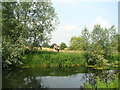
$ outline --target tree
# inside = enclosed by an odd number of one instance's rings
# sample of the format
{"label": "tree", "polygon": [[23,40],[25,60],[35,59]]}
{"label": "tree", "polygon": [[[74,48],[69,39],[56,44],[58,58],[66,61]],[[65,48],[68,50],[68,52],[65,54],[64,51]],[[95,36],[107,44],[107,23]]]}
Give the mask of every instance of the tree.
{"label": "tree", "polygon": [[87,28],[84,28],[82,31],[82,35],[78,36],[80,37],[75,37],[75,36],[71,38],[70,43],[70,47],[68,47],[72,50],[81,50],[88,51],[88,53],[84,56],[87,57],[88,62],[87,63],[91,65],[97,65],[99,66],[106,65],[108,61],[108,59],[107,61],[108,57],[117,52],[118,42],[118,36],[117,34],[114,26],[112,26],[109,28],[104,28],[99,25],[95,25],[92,31],[90,33]]}
{"label": "tree", "polygon": [[99,25],[95,25],[93,31],[91,33],[91,37],[90,35],[91,40],[91,44],[90,53],[91,54],[89,59],[88,60],[88,64],[90,64],[100,66],[106,65],[108,61],[107,58],[107,56],[111,55],[116,52],[117,47],[116,49],[117,45],[118,47],[117,38],[117,34],[115,30],[114,26],[111,26],[111,28],[103,28]]}
{"label": "tree", "polygon": [[22,37],[22,32],[23,32],[20,28],[21,24],[19,23],[18,18],[17,20],[14,14],[15,12],[13,11],[17,8],[14,7],[16,7],[16,3],[14,2],[2,2],[2,64],[4,69],[4,67],[15,66],[22,65],[22,62],[20,60],[20,55],[22,54],[23,50],[23,49],[19,47],[23,47],[21,46],[25,44],[23,43],[24,41]]}
{"label": "tree", "polygon": [[[117,34],[115,30],[115,28],[116,27],[112,26],[109,28],[103,28],[99,25],[95,25],[93,31],[92,30],[91,36],[92,46],[94,46],[94,44],[99,44],[100,45],[102,50],[104,50],[104,54],[107,55],[108,55],[115,51],[115,47],[117,50],[116,46],[117,48]],[[96,48],[94,47],[93,47],[94,49]]]}
{"label": "tree", "polygon": [[81,37],[83,40],[84,41],[82,45],[83,50],[87,50],[87,52],[90,48],[90,33],[86,27],[82,30],[82,34]]}
{"label": "tree", "polygon": [[87,28],[85,27],[82,31],[82,35],[81,35],[77,37],[72,37],[70,41],[70,49],[73,50],[81,50],[88,51],[90,47],[90,34]]}
{"label": "tree", "polygon": [[79,37],[73,36],[70,41],[70,47],[68,47],[72,50],[82,50],[83,48],[83,43],[84,45],[83,41],[84,43],[83,38]]}
{"label": "tree", "polygon": [[63,49],[67,48],[67,46],[63,41],[60,45],[61,50],[65,50]]}
{"label": "tree", "polygon": [[57,15],[55,12],[54,8],[52,7],[52,3],[49,1],[45,2],[8,2],[2,2],[2,39],[2,53],[3,67],[16,66],[17,66],[23,63],[20,60],[21,55],[25,52],[24,51],[23,47],[27,45],[32,46],[39,46],[43,44],[44,42],[48,42],[49,41],[51,37],[51,32],[56,28],[58,17],[57,19]]}
{"label": "tree", "polygon": [[31,44],[31,46],[42,46],[43,43],[47,41],[48,42],[51,38],[51,32],[55,29],[57,24],[58,24],[58,23],[57,19],[58,20],[56,12],[55,14],[55,10],[52,6],[52,3],[49,1],[47,2],[42,2],[32,3],[32,4],[30,8],[28,17],[27,24],[30,31],[28,34],[28,38],[27,39]]}

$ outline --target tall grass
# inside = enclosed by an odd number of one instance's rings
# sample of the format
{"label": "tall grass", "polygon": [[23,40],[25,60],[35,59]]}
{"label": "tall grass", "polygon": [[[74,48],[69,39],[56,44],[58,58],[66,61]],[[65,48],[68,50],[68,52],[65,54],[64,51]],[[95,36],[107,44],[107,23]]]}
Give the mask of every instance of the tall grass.
{"label": "tall grass", "polygon": [[58,67],[66,66],[70,66],[85,65],[86,63],[86,59],[84,57],[83,53],[76,53],[62,52],[53,52],[45,51],[41,51],[39,52],[35,52],[31,54],[26,54],[26,55],[22,57],[22,61],[24,62],[26,66],[32,67],[41,66],[49,66],[47,67],[52,66],[60,66]]}

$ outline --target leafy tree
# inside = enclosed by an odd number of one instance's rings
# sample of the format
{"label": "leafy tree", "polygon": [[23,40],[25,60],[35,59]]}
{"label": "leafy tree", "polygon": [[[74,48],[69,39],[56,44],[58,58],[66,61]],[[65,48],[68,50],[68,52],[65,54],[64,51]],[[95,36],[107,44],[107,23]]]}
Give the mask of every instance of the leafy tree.
{"label": "leafy tree", "polygon": [[14,66],[22,65],[21,64],[23,63],[18,59],[20,59],[20,55],[21,55],[23,51],[22,48],[19,47],[23,47],[21,46],[25,44],[23,43],[24,41],[22,37],[22,30],[20,28],[21,25],[16,18],[14,14],[14,11],[16,4],[15,2],[2,2],[2,62],[3,68],[6,67],[15,65]]}
{"label": "leafy tree", "polygon": [[82,32],[82,35],[81,35],[77,37],[72,37],[70,41],[70,47],[68,47],[72,50],[85,50],[83,51],[87,50],[88,51],[90,47],[90,34],[87,28],[85,27]]}
{"label": "leafy tree", "polygon": [[106,57],[110,55],[111,55],[111,54],[116,52],[116,49],[115,49],[117,46],[117,36],[114,26],[113,26],[110,28],[103,28],[99,25],[95,25],[93,31],[91,33],[91,38],[90,36],[91,40],[91,45],[90,52],[91,56],[88,60],[88,64],[90,64],[100,66],[106,65],[108,61]]}
{"label": "leafy tree", "polygon": [[83,46],[85,45],[84,41],[82,37],[77,37],[73,36],[70,41],[70,47],[68,47],[72,50],[83,50],[84,47]]}
{"label": "leafy tree", "polygon": [[28,10],[29,13],[27,17],[28,17],[27,23],[28,25],[28,27],[30,31],[28,34],[28,38],[27,39],[31,44],[31,46],[43,46],[41,45],[45,42],[48,42],[51,38],[51,32],[55,29],[57,24],[58,24],[57,17],[57,13],[56,15],[55,10],[52,6],[52,3],[50,2],[39,2],[35,3],[32,3],[31,7]]}
{"label": "leafy tree", "polygon": [[88,51],[90,48],[90,33],[86,27],[85,27],[82,32],[82,35],[81,36],[83,40],[84,41],[82,46],[83,48],[81,49],[86,50]]}
{"label": "leafy tree", "polygon": [[58,17],[57,19],[57,15],[55,12],[54,7],[53,9],[52,4],[49,0],[48,2],[19,2],[2,2],[2,40],[2,53],[3,67],[16,66],[20,65],[23,63],[20,61],[20,57],[23,53],[24,55],[24,51],[23,47],[27,45],[33,46],[37,46],[41,45],[45,42],[47,42],[49,41],[51,37],[51,32],[56,28]]}
{"label": "leafy tree", "polygon": [[63,49],[68,47],[67,46],[66,44],[62,42],[60,45],[61,50],[65,50]]}
{"label": "leafy tree", "polygon": [[107,58],[113,54],[117,52],[118,42],[118,36],[117,34],[114,26],[112,26],[109,28],[104,28],[99,25],[95,25],[93,30],[90,33],[87,28],[84,28],[82,32],[82,35],[78,36],[80,37],[75,37],[75,36],[71,38],[70,43],[70,47],[68,47],[72,50],[81,50],[88,51],[88,54],[84,55],[87,57],[88,63],[88,64],[93,65],[97,65],[99,66],[106,65],[108,61]]}
{"label": "leafy tree", "polygon": [[[93,44],[99,44],[101,47],[103,51],[104,49],[104,55],[106,55],[110,54],[115,51],[115,49],[117,46],[117,34],[113,25],[112,27],[107,29],[108,28],[103,28],[99,25],[95,25],[93,30],[91,34],[92,47],[93,46],[95,45]],[[95,47],[94,48],[95,50]]]}

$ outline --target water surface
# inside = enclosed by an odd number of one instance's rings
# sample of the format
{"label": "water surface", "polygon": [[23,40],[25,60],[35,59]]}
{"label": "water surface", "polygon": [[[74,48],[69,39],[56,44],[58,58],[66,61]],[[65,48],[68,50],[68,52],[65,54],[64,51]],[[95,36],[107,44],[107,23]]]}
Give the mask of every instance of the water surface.
{"label": "water surface", "polygon": [[89,68],[83,67],[66,67],[62,68],[56,67],[53,67],[49,68],[37,68],[21,69],[7,70],[3,70],[3,76],[2,81],[3,79],[3,83],[2,87],[5,88],[78,88],[83,87],[86,82],[88,81],[94,85],[95,84],[95,80],[97,76],[100,76],[102,78],[107,79],[117,72],[116,70],[97,70]]}

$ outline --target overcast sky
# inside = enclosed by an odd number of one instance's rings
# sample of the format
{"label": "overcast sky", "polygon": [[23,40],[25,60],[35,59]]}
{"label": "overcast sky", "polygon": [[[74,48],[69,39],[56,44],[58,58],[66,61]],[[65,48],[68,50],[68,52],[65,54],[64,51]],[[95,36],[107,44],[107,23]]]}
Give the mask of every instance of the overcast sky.
{"label": "overcast sky", "polygon": [[118,28],[118,4],[117,0],[104,0],[104,2],[97,2],[94,0],[90,0],[89,2],[86,0],[85,1],[79,0],[52,0],[53,4],[54,9],[55,7],[56,12],[58,15],[60,23],[56,30],[55,29],[52,33],[51,45],[53,43],[61,44],[59,43],[64,42],[68,45],[69,45],[70,38],[73,36],[78,36],[80,35],[83,28],[86,27],[89,29],[92,29],[94,25],[95,24],[99,24],[103,27],[107,27],[108,29],[111,25],[115,25],[116,29]]}

